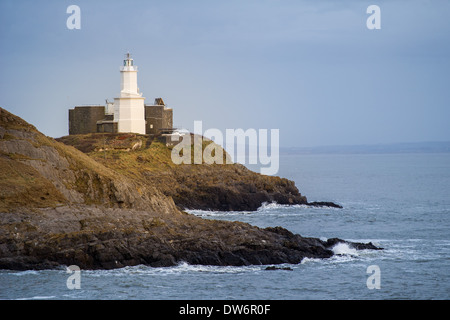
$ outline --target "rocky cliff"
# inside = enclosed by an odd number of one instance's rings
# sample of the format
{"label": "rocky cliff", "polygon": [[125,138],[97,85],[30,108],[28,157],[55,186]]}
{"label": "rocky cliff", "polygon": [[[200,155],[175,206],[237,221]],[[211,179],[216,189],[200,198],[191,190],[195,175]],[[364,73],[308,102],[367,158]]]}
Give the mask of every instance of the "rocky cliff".
{"label": "rocky cliff", "polygon": [[[222,184],[232,186],[237,194],[242,184],[249,194],[258,193],[273,197],[285,193],[286,199],[302,199],[294,185],[282,178],[266,179],[238,166],[231,166],[227,169],[202,166],[193,173],[190,168],[174,169],[165,156],[169,151],[164,145],[142,141],[142,150],[131,152],[94,148],[87,154],[43,135],[33,126],[0,107],[0,269],[28,269],[47,268],[75,264],[85,269],[114,268],[130,265],[143,264],[154,266],[168,266],[184,261],[195,264],[230,265],[297,263],[304,257],[326,258],[332,255],[331,246],[345,240],[335,239],[328,241],[301,237],[279,227],[262,229],[244,223],[206,220],[181,212],[178,207],[190,207],[192,193],[187,192],[193,186],[197,186],[196,192],[201,191],[201,185],[195,181],[212,172],[224,171],[211,179],[220,179]],[[225,208],[228,194],[224,191],[217,199],[213,196],[199,203],[217,203],[219,208]],[[246,185],[242,176],[253,179],[258,183]],[[371,244],[352,244],[359,248],[376,248]],[[204,194],[207,198],[212,189],[204,189]],[[236,203],[245,203],[244,197]],[[91,149],[96,143],[88,143]]]}
{"label": "rocky cliff", "polygon": [[[266,176],[252,171],[240,164],[204,164],[198,165],[174,164],[171,159],[172,147],[167,146],[156,139],[141,135],[115,134],[86,134],[88,135],[66,136],[56,140],[72,146],[84,152],[99,163],[132,179],[144,185],[153,186],[166,195],[172,198],[181,209],[191,209],[233,211],[255,211],[265,202],[276,202],[280,204],[302,204],[309,205],[307,198],[300,193],[294,182],[287,179],[275,176]],[[204,150],[213,141],[205,140],[202,145]],[[329,203],[312,203],[312,205],[337,205]],[[224,150],[224,158],[228,157]]]}
{"label": "rocky cliff", "polygon": [[99,205],[107,207],[146,209],[164,212],[174,212],[175,206],[173,202],[152,186],[139,184],[128,178],[104,166],[88,156],[72,147],[60,143],[42,134],[33,126],[3,109],[0,109],[0,160],[1,164],[0,181],[0,210],[6,211],[15,209],[19,207],[34,208],[72,204]]}

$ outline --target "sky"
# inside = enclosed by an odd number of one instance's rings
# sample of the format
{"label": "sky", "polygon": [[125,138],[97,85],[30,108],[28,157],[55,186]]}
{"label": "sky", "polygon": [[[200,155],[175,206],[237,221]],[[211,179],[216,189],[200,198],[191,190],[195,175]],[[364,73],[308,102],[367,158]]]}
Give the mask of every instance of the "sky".
{"label": "sky", "polygon": [[[68,109],[78,105],[102,104],[120,95],[120,68],[125,53],[130,52],[138,69],[138,85],[148,104],[160,96],[174,112],[174,125],[192,130],[196,120],[203,121],[203,129],[279,129],[281,147],[299,147],[437,141],[450,141],[450,1],[440,0],[382,0],[323,0],[261,0],[119,1],[50,0],[44,1],[0,0],[0,106],[30,122],[46,135],[57,138],[68,134]],[[381,29],[368,29],[366,22],[371,15],[366,12],[369,5],[379,5]],[[72,15],[65,12],[71,4],[80,7],[80,29],[68,29],[66,21]]]}

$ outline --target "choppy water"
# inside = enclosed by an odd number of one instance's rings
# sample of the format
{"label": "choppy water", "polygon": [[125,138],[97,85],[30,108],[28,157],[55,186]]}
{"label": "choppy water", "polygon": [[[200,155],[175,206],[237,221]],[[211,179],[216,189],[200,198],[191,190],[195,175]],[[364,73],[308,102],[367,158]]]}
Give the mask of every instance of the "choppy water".
{"label": "choppy water", "polygon": [[[227,267],[180,265],[168,268],[154,268],[140,266],[104,271],[80,271],[81,288],[70,290],[65,283],[70,275],[64,270],[25,271],[21,272],[0,270],[0,299],[275,299],[279,300],[302,299],[450,299],[450,154],[438,154],[309,155],[281,156],[279,175],[294,180],[301,191],[311,201],[333,201],[342,205],[345,209],[321,208],[310,208],[303,206],[286,206],[267,204],[255,212],[235,212],[193,211],[189,212],[207,219],[239,220],[262,227],[281,226],[301,235],[326,238],[335,237],[361,242],[371,242],[386,249],[381,251],[356,251],[346,245],[333,248],[338,255],[326,260],[306,259],[297,265],[287,265],[292,271],[281,270],[267,271],[264,266]],[[369,289],[367,267],[378,265],[380,289]]]}

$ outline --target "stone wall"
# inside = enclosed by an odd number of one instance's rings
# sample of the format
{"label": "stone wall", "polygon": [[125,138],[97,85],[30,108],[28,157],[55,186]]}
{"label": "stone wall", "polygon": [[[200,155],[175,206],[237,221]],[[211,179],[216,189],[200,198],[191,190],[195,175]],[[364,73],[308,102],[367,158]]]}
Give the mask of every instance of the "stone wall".
{"label": "stone wall", "polygon": [[95,132],[104,133],[117,133],[118,131],[118,124],[114,119],[114,115],[112,114],[106,114],[104,119],[97,122],[97,131]]}
{"label": "stone wall", "polygon": [[[69,109],[69,134],[83,134],[99,132],[107,132],[114,133],[118,131],[117,122],[114,122],[114,115],[105,115],[105,106],[77,106],[73,109]],[[146,134],[156,134],[160,133],[160,129],[171,129],[173,126],[173,110],[165,107],[164,105],[145,105]]]}
{"label": "stone wall", "polygon": [[171,109],[164,109],[163,111],[163,115],[162,128],[168,129],[173,128],[173,110]]}
{"label": "stone wall", "polygon": [[77,106],[73,109],[69,109],[69,134],[82,134],[93,133],[97,132],[97,121],[103,120],[105,117],[105,106]]}
{"label": "stone wall", "polygon": [[118,131],[118,123],[113,121],[108,121],[102,120],[104,121],[99,121],[97,124],[97,131],[95,132],[104,133],[117,133]]}
{"label": "stone wall", "polygon": [[173,113],[172,109],[166,109],[164,105],[146,105],[145,108],[146,130],[146,134],[159,134],[159,129],[163,129],[172,128],[173,124]]}

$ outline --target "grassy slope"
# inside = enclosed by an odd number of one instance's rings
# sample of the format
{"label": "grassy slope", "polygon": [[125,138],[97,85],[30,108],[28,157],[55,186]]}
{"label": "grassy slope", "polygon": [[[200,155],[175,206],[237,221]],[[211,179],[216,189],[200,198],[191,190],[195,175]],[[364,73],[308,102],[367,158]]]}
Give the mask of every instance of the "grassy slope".
{"label": "grassy slope", "polygon": [[0,210],[8,210],[12,208],[25,207],[53,207],[67,201],[64,197],[55,187],[51,182],[44,178],[32,167],[13,160],[9,157],[4,155],[0,155]]}
{"label": "grassy slope", "polygon": [[[0,148],[0,210],[7,210],[19,207],[42,207],[53,206],[66,201],[66,200],[50,181],[46,179],[36,170],[32,167],[21,162],[21,161],[31,159],[28,156],[14,153],[5,153]],[[35,127],[29,124],[20,118],[13,115],[0,107],[0,127],[2,131],[1,140],[12,141],[18,138],[12,134],[8,132],[12,131],[25,132],[31,134],[39,134]]]}
{"label": "grassy slope", "polygon": [[60,205],[75,204],[88,204],[113,206],[119,203],[127,207],[134,205],[139,205],[153,209],[165,207],[165,211],[169,210],[173,203],[152,186],[142,186],[115,171],[110,169],[86,154],[71,146],[66,145],[42,134],[33,126],[0,107],[0,211],[10,211],[20,207],[31,208],[54,207]]}
{"label": "grassy slope", "polygon": [[[91,134],[84,135],[61,137],[59,141],[72,145],[85,152],[96,161],[113,170],[145,185],[153,186],[168,196],[172,197],[177,204],[186,208],[207,208],[229,210],[241,210],[241,205],[245,211],[249,208],[256,209],[262,201],[266,201],[270,195],[275,195],[272,200],[282,203],[306,203],[306,198],[300,195],[294,183],[287,179],[274,176],[267,176],[251,171],[239,164],[184,164],[177,165],[172,162],[171,156],[172,148],[167,146],[156,139],[150,142],[148,136],[129,136],[118,134]],[[126,152],[110,148],[120,139],[124,145],[132,146],[139,138],[142,142],[142,147],[133,151]],[[212,141],[204,141],[202,146],[203,151]],[[193,163],[194,153],[192,144],[191,149],[191,158]],[[227,155],[224,150],[224,163]]]}

